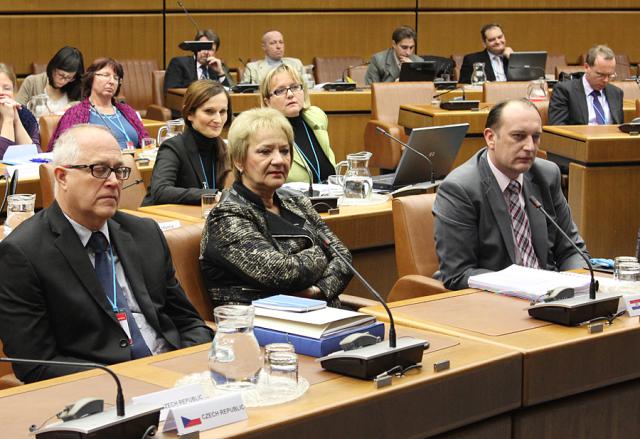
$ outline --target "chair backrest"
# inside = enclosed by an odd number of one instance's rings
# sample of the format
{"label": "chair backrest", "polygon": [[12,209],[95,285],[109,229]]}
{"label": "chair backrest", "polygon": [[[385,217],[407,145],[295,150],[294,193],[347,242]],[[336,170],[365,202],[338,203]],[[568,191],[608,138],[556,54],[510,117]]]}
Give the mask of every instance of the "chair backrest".
{"label": "chair backrest", "polygon": [[355,66],[363,63],[363,59],[355,56],[338,56],[336,57],[315,57],[313,61],[315,79],[316,83],[334,82],[342,78],[346,71],[351,66]]}
{"label": "chair backrest", "polygon": [[562,67],[567,66],[566,56],[563,54],[548,54],[547,57],[545,69],[545,73],[549,75],[556,75],[556,67],[558,66]]}
{"label": "chair backrest", "polygon": [[164,81],[166,70],[156,70],[152,72],[152,103],[160,106],[164,106]]}
{"label": "chair backrest", "polygon": [[139,169],[132,154],[123,154],[123,165],[126,166],[131,167],[132,171],[128,179],[122,182],[123,190],[122,189],[118,207],[122,209],[137,210],[140,206],[146,194],[146,189]]}
{"label": "chair backrest", "polygon": [[543,126],[548,124],[548,114],[549,100],[544,100],[546,101],[534,101],[533,103],[538,109],[540,113],[542,124]]}
{"label": "chair backrest", "polygon": [[640,85],[635,81],[612,81],[611,84],[619,88],[623,91],[623,95],[624,99],[631,99],[633,100],[640,99]]}
{"label": "chair backrest", "polygon": [[199,263],[200,245],[203,227],[203,223],[196,223],[194,224],[183,224],[182,227],[166,231],[165,235],[171,254],[176,273],[176,277],[179,281],[188,298],[203,319],[213,321],[213,305],[204,285]]}
{"label": "chair backrest", "polygon": [[392,205],[397,271],[399,277],[412,274],[416,274],[431,277],[439,268],[439,262],[436,254],[434,236],[434,219],[432,213],[432,209],[436,194],[423,194],[392,199]]}
{"label": "chair backrest", "polygon": [[371,96],[372,102],[372,119],[382,121],[388,123],[397,124],[400,105],[407,104],[427,104],[431,103],[435,92],[435,88],[433,82],[390,82],[386,83],[373,83]]}
{"label": "chair backrest", "polygon": [[455,64],[455,78],[452,78],[458,80],[459,80],[460,76],[460,72],[464,57],[464,55],[456,54],[452,54],[451,57]]}
{"label": "chair backrest", "polygon": [[[527,92],[530,82],[528,81],[511,81],[507,82],[485,82],[483,86],[483,102],[492,103],[497,103],[509,99],[515,99],[527,97]],[[547,93],[547,100],[549,96],[548,88],[545,82],[544,87]]]}
{"label": "chair backrest", "polygon": [[158,66],[156,60],[150,59],[141,60],[135,59],[130,60],[119,60],[123,67],[124,77],[120,93],[124,96],[128,105],[139,111],[144,112],[153,101],[151,79],[152,81],[152,72],[158,70]]}
{"label": "chair backrest", "polygon": [[581,66],[556,66],[556,78],[561,79],[560,75],[563,73],[571,75],[583,73],[585,72],[585,70],[584,66],[580,65]]}
{"label": "chair backrest", "polygon": [[55,198],[54,194],[55,180],[54,168],[53,164],[49,163],[44,163],[39,166],[40,186],[42,207],[45,208],[49,207],[53,202]]}
{"label": "chair backrest", "polygon": [[357,87],[362,88],[368,87],[365,81],[366,71],[367,73],[368,66],[364,65],[359,65],[361,66],[356,66],[348,69],[348,76],[355,81]]}
{"label": "chair backrest", "polygon": [[640,99],[636,99],[635,104],[636,113],[635,111],[635,117],[640,117]]}
{"label": "chair backrest", "polygon": [[41,63],[33,62],[31,65],[31,70],[32,74],[38,74],[46,71],[47,67],[47,63]]}
{"label": "chair backrest", "polygon": [[51,138],[62,116],[60,115],[46,115],[40,117],[39,121],[40,131],[40,143],[41,147],[44,152],[48,152],[48,145]]}

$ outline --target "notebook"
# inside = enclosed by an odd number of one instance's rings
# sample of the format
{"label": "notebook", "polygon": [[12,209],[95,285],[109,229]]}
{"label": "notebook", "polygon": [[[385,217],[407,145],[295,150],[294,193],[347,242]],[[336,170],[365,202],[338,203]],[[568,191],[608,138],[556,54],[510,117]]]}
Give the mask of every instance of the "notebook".
{"label": "notebook", "polygon": [[[432,162],[436,179],[442,179],[451,171],[453,164],[468,129],[469,123],[419,128],[412,130],[407,144],[428,157]],[[376,176],[373,177],[373,188],[379,190],[395,190],[410,185],[430,181],[431,169],[429,162],[408,148],[404,148],[397,168],[395,173]]]}

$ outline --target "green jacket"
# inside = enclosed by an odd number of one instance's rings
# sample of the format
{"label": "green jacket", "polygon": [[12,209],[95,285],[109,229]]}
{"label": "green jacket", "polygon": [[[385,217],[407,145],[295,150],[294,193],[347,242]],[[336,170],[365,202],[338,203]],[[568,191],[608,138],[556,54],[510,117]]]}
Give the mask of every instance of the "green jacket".
{"label": "green jacket", "polygon": [[[328,117],[320,107],[310,106],[302,111],[302,117],[304,121],[313,131],[323,151],[333,166],[335,166],[335,155],[331,148],[328,131]],[[288,177],[287,182],[309,182],[309,172],[302,157],[294,152],[292,165]]]}

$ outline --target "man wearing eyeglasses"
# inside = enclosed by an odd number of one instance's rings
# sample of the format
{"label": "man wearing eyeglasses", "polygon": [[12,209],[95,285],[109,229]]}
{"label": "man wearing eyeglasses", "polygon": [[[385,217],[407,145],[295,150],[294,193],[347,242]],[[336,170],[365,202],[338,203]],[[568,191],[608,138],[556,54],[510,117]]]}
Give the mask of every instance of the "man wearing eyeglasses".
{"label": "man wearing eyeglasses", "polygon": [[370,84],[378,82],[393,82],[399,80],[401,64],[408,62],[422,62],[422,58],[414,54],[416,46],[417,34],[410,26],[400,26],[393,31],[392,38],[392,47],[373,55],[369,63],[365,77],[365,83]]}
{"label": "man wearing eyeglasses", "polygon": [[621,124],[623,120],[623,91],[609,82],[615,78],[616,61],[614,52],[608,47],[604,45],[598,45],[591,48],[587,53],[585,66],[585,73],[581,78],[557,83],[553,90],[548,112],[548,125],[590,125]]}
{"label": "man wearing eyeglasses", "polygon": [[[112,134],[106,128],[90,125],[78,125],[64,132],[58,140],[54,152],[55,178],[55,202],[18,227],[0,243],[0,263],[4,269],[0,281],[0,336],[7,356],[33,359],[90,362],[112,364],[211,341],[212,334],[188,300],[176,279],[167,244],[157,224],[152,220],[135,217],[117,211],[123,180],[129,176],[131,169],[124,166],[119,146]],[[78,368],[14,365],[14,373],[25,383],[76,372]]]}

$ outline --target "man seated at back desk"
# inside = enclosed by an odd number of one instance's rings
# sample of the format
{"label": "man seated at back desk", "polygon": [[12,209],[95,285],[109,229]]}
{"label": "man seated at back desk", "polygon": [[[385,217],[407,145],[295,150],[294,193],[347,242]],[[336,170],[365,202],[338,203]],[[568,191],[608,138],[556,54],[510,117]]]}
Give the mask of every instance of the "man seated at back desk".
{"label": "man seated at back desk", "polygon": [[285,57],[285,46],[283,34],[276,30],[270,30],[263,35],[262,40],[262,49],[265,54],[265,59],[250,62],[246,64],[242,79],[242,83],[251,83],[260,84],[270,70],[282,64],[286,64],[298,73],[299,77],[304,79],[305,75],[305,67],[299,59],[290,57]]}
{"label": "man seated at back desk", "polygon": [[451,172],[439,187],[434,205],[436,250],[440,261],[440,277],[447,288],[454,290],[468,288],[468,280],[470,276],[503,269],[513,264],[549,270],[568,270],[582,267],[583,261],[580,255],[529,201],[529,196],[534,196],[576,244],[586,252],[586,247],[572,219],[568,204],[561,190],[559,168],[551,162],[536,157],[542,130],[540,114],[534,104],[523,99],[503,102],[493,107],[488,115],[484,136],[487,145],[465,163]]}
{"label": "man seated at back desk", "polygon": [[[129,174],[131,168],[124,167],[119,146],[112,134],[102,126],[78,125],[65,132],[57,141],[54,152],[56,202],[19,226],[0,243],[0,265],[3,269],[0,279],[0,335],[6,355],[19,358],[111,364],[212,341],[212,332],[200,318],[176,279],[170,254],[162,232],[154,221],[116,212],[122,184]],[[16,376],[24,382],[32,382],[83,370],[75,367],[13,365]]]}
{"label": "man seated at back desk", "polygon": [[513,49],[507,46],[503,30],[499,24],[493,23],[484,25],[481,29],[481,37],[485,50],[465,55],[461,66],[459,83],[471,83],[471,78],[473,71],[473,64],[478,63],[483,63],[487,81],[507,81],[507,77],[508,61]]}
{"label": "man seated at back desk", "polygon": [[585,65],[585,74],[580,78],[568,81],[558,82],[554,87],[548,110],[549,125],[585,125],[620,124],[624,122],[623,105],[623,91],[608,82],[615,78],[616,61],[614,52],[608,47],[604,45],[597,45],[588,50]]}
{"label": "man seated at back desk", "polygon": [[365,77],[365,84],[370,84],[380,82],[393,82],[399,79],[402,62],[403,63],[419,62],[424,60],[415,54],[417,35],[415,31],[409,26],[400,26],[393,31],[392,36],[392,47],[377,53],[373,55],[369,63]]}

